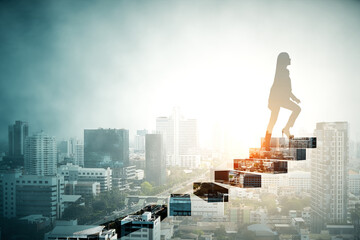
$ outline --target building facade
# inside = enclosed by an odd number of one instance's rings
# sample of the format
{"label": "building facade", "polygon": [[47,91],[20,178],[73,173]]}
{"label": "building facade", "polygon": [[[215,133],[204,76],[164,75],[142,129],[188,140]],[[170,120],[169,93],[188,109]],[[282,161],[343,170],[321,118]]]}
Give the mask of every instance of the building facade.
{"label": "building facade", "polygon": [[145,151],[145,135],[148,133],[147,130],[143,129],[145,130],[137,130],[137,133],[134,140],[134,151],[138,153],[144,153]]}
{"label": "building facade", "polygon": [[34,175],[45,176],[56,175],[57,155],[57,147],[55,137],[49,136],[43,132],[40,132],[26,138],[25,141],[25,153],[24,157],[25,167],[25,173],[29,175]]}
{"label": "building facade", "polygon": [[145,174],[145,179],[155,185],[160,185],[165,184],[166,180],[166,158],[163,140],[163,136],[160,134],[146,134],[146,138],[145,159],[146,163]]}
{"label": "building facade", "polygon": [[8,136],[9,152],[9,156],[23,156],[24,154],[25,140],[28,135],[29,135],[29,131],[28,122],[16,121],[15,124],[9,126],[8,129]]}
{"label": "building facade", "polygon": [[103,192],[108,191],[112,189],[112,170],[109,168],[105,169],[101,168],[83,168],[79,166],[71,164],[66,164],[68,165],[60,165],[57,171],[59,175],[63,176],[65,181],[69,181],[70,182],[74,181],[81,182],[98,182],[100,185],[100,192]]}
{"label": "building facade", "polygon": [[358,172],[353,171],[349,171],[349,192],[357,196],[360,196],[360,173]]}
{"label": "building facade", "polygon": [[346,223],[347,217],[348,189],[348,122],[324,122],[316,124],[315,135],[317,138],[317,148],[312,150],[311,155],[311,231],[318,234],[321,230],[325,230],[326,224],[337,224]]}
{"label": "building facade", "polygon": [[65,183],[65,194],[68,195],[80,195],[83,197],[90,197],[98,195],[100,192],[100,183],[98,182],[85,182],[79,181],[81,182],[75,181],[70,181]]}
{"label": "building facade", "polygon": [[141,215],[130,215],[121,220],[121,227],[120,236],[118,236],[118,239],[125,240],[130,240],[134,239],[139,240],[146,240],[150,239],[155,240],[160,240],[161,234],[161,225],[160,216],[153,215],[151,212],[145,212]]}
{"label": "building facade", "polygon": [[47,176],[23,175],[19,172],[13,172],[9,173],[5,172],[0,174],[0,215],[7,218],[26,216],[36,214],[40,214],[53,220],[57,218],[60,218],[64,210],[64,207],[62,199],[64,192],[64,178],[60,176]]}
{"label": "building facade", "polygon": [[169,117],[158,117],[156,120],[156,131],[164,136],[164,140],[166,151],[166,164],[169,166],[178,166],[192,168],[196,168],[200,165],[199,161],[200,157],[199,150],[199,144],[197,123],[197,119],[184,119],[181,115],[179,108],[174,108],[172,115]]}
{"label": "building facade", "polygon": [[123,167],[129,165],[129,131],[125,129],[84,129],[84,166],[89,168],[100,167]]}
{"label": "building facade", "polygon": [[68,163],[72,163],[75,165],[84,166],[84,146],[83,142],[75,138],[71,138],[68,140],[64,140],[59,142],[57,146],[58,151],[57,154],[57,158],[58,163],[62,163],[63,164]]}

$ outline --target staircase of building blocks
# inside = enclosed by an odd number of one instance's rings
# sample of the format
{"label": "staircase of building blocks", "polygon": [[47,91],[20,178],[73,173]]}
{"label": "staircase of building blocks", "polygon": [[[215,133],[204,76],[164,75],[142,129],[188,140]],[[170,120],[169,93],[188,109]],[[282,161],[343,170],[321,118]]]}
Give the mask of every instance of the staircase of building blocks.
{"label": "staircase of building blocks", "polygon": [[242,188],[261,188],[261,177],[265,174],[284,174],[288,172],[288,161],[299,161],[306,160],[306,149],[311,148],[316,148],[316,137],[304,137],[302,138],[272,138],[266,147],[263,138],[261,140],[261,148],[249,148],[249,158],[245,159],[233,159],[233,169],[229,170],[215,170],[214,175],[214,182],[197,182],[193,183],[193,191],[195,195],[209,202],[228,202],[228,189],[216,183]]}

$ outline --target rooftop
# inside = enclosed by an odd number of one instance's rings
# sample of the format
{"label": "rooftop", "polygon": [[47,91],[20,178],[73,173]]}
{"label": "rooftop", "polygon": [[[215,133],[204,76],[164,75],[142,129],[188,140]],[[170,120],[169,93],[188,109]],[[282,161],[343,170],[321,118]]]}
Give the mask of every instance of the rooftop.
{"label": "rooftop", "polygon": [[62,195],[63,202],[75,202],[81,198],[81,195]]}
{"label": "rooftop", "polygon": [[50,235],[55,237],[58,236],[69,236],[67,237],[74,236],[84,236],[96,234],[100,234],[100,233],[104,227],[105,226],[87,225],[75,225],[73,226],[57,226],[50,232],[49,233]]}

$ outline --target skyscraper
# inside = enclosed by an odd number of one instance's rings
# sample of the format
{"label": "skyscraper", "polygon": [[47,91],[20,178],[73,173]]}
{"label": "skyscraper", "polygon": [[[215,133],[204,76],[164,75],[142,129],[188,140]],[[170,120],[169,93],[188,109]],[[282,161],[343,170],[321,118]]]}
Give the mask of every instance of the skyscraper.
{"label": "skyscraper", "polygon": [[56,142],[55,137],[51,137],[43,132],[38,133],[33,135],[26,138],[25,143],[25,153],[24,157],[25,163],[25,170],[26,174],[33,175],[38,175],[42,176],[51,175],[56,175],[57,151]]}
{"label": "skyscraper", "polygon": [[22,156],[24,155],[24,151],[25,139],[28,135],[29,129],[28,124],[29,123],[20,121],[16,121],[15,124],[9,126],[8,131],[9,151],[9,156]]}
{"label": "skyscraper", "polygon": [[24,161],[25,139],[28,135],[29,130],[27,122],[17,121],[13,125],[9,125],[8,130],[8,155],[3,159],[6,159],[7,164],[8,164],[13,167],[24,166]]}
{"label": "skyscraper", "polygon": [[197,121],[196,119],[185,119],[181,116],[179,108],[174,108],[172,115],[169,117],[158,117],[156,120],[156,132],[163,134],[165,143],[167,158],[166,156],[167,165],[174,166],[180,166],[184,167],[195,168],[199,167],[200,163],[199,146],[198,136]]}
{"label": "skyscraper", "polygon": [[145,175],[146,180],[156,185],[161,185],[165,183],[166,179],[166,168],[165,151],[163,141],[163,136],[160,134],[146,134],[146,138],[145,143],[146,144],[145,151],[145,160],[146,164]]}
{"label": "skyscraper", "polygon": [[145,149],[145,135],[147,134],[147,130],[143,129],[145,130],[137,130],[137,135],[135,137],[135,142],[134,140],[135,146],[134,150],[137,152],[144,153]]}
{"label": "skyscraper", "polygon": [[75,138],[71,138],[68,140],[64,140],[59,142],[57,146],[57,150],[58,160],[59,163],[72,163],[75,165],[84,166],[84,145],[82,141],[78,140]]}
{"label": "skyscraper", "polygon": [[326,224],[333,224],[346,223],[347,216],[348,180],[348,122],[323,122],[316,125],[315,134],[317,138],[317,148],[312,150],[311,159],[311,232],[318,233],[324,229]]}
{"label": "skyscraper", "polygon": [[129,165],[129,131],[125,129],[103,129],[84,129],[84,166],[92,168],[95,167],[124,167]]}

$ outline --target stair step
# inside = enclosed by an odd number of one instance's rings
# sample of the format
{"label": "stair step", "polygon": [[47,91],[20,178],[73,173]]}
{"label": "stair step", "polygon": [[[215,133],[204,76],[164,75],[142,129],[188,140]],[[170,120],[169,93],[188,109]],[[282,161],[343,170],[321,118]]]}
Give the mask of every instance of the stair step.
{"label": "stair step", "polygon": [[228,202],[228,196],[229,194],[228,189],[217,184],[212,182],[194,182],[193,185],[193,193],[200,198],[208,202]]}
{"label": "stair step", "polygon": [[[289,140],[288,138],[280,137],[272,137],[270,141],[270,148],[302,148],[300,149],[307,148],[316,148],[317,144],[317,140],[316,137],[303,137],[293,138]],[[265,138],[261,138],[261,146],[265,146],[264,141],[265,143]]]}
{"label": "stair step", "polygon": [[204,210],[209,209],[214,213],[216,212],[216,216],[222,217],[224,214],[224,202],[207,202],[200,198],[196,196],[188,194],[171,194],[168,205],[169,211],[169,216],[204,216]]}
{"label": "stair step", "polygon": [[288,167],[287,161],[278,160],[274,159],[234,159],[234,170],[242,171],[246,172],[265,173],[278,174],[285,173],[289,172],[288,171],[287,165]]}
{"label": "stair step", "polygon": [[214,174],[215,176],[215,182],[216,182],[233,186],[241,188],[260,188],[261,186],[261,175],[235,170],[215,170]]}
{"label": "stair step", "polygon": [[191,201],[190,194],[172,194],[170,195],[169,206],[169,216],[191,216]]}
{"label": "stair step", "polygon": [[273,159],[290,161],[299,160],[306,160],[306,149],[294,148],[271,148],[270,151],[266,151],[265,149],[261,148],[250,148],[249,151],[249,158],[252,159]]}

